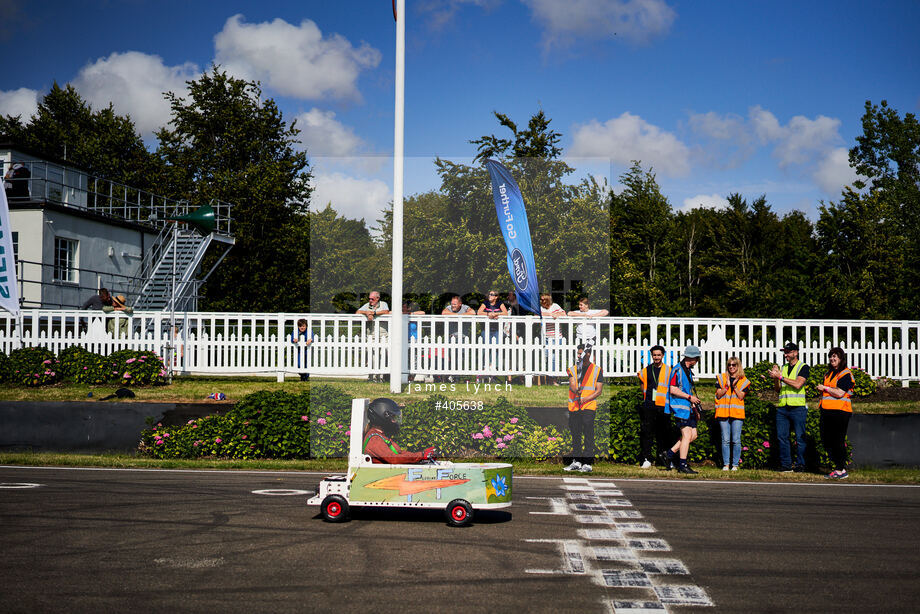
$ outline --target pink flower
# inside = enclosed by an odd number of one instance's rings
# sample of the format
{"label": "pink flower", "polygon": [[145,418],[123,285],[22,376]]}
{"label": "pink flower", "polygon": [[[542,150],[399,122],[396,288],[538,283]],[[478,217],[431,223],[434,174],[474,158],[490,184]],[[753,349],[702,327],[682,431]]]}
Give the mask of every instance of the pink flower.
{"label": "pink flower", "polygon": [[49,359],[44,361],[43,360],[43,364],[51,364],[51,360]]}
{"label": "pink flower", "polygon": [[165,369],[163,370],[161,370],[159,374],[161,377],[165,377],[167,373]]}
{"label": "pink flower", "polygon": [[142,354],[141,359],[145,359],[148,357],[145,355],[143,355]]}
{"label": "pink flower", "polygon": [[215,438],[215,443],[219,443],[218,444],[222,443],[222,439],[220,437],[216,437],[218,438]]}
{"label": "pink flower", "polygon": [[305,415],[302,415],[301,417],[302,421],[308,421],[309,419],[309,417]]}
{"label": "pink flower", "polygon": [[45,372],[44,370],[44,375],[50,375],[51,373],[51,371],[50,370],[46,370]]}
{"label": "pink flower", "polygon": [[195,441],[193,444],[193,447],[197,447],[199,445],[199,441]]}
{"label": "pink flower", "polygon": [[87,370],[89,368],[85,366],[84,365],[83,370]]}
{"label": "pink flower", "polygon": [[136,361],[135,357],[130,359],[126,360],[126,364],[130,364]]}
{"label": "pink flower", "polygon": [[513,436],[509,434],[506,434],[502,439],[507,442],[513,439]]}
{"label": "pink flower", "polygon": [[241,438],[242,439],[244,440],[247,439],[247,435],[242,435]]}
{"label": "pink flower", "polygon": [[164,442],[164,440],[160,439],[158,440],[156,440],[156,445],[162,445]]}
{"label": "pink flower", "polygon": [[351,431],[350,430],[346,430],[345,435],[350,435],[351,433]]}
{"label": "pink flower", "polygon": [[741,448],[743,449],[741,450],[747,451],[748,449],[749,448],[745,446]]}
{"label": "pink flower", "polygon": [[331,412],[326,412],[327,417],[328,416],[331,416],[332,415]]}
{"label": "pink flower", "polygon": [[123,374],[123,378],[125,379],[129,379],[132,377],[130,373],[126,372]]}
{"label": "pink flower", "polygon": [[769,441],[764,441],[763,443],[763,447],[768,448],[770,448],[770,444]]}
{"label": "pink flower", "polygon": [[244,421],[243,425],[249,425],[250,423],[250,421],[246,420],[248,421]]}
{"label": "pink flower", "polygon": [[483,435],[487,438],[491,438],[492,434],[492,433],[489,426],[487,424],[483,429],[482,431]]}
{"label": "pink flower", "polygon": [[196,424],[192,426],[192,429],[197,429],[198,427],[198,425]]}
{"label": "pink flower", "polygon": [[317,423],[321,425],[325,425],[326,423],[326,419],[324,418],[319,418],[317,421]]}
{"label": "pink flower", "polygon": [[498,443],[497,448],[500,449],[501,449],[506,447],[506,444],[502,443]]}
{"label": "pink flower", "polygon": [[476,433],[472,435],[472,438],[482,440],[484,437],[482,433]]}
{"label": "pink flower", "polygon": [[167,438],[171,436],[170,435],[169,433],[165,433],[164,432],[163,437]]}
{"label": "pink flower", "polygon": [[193,419],[187,422],[188,425],[190,425],[195,423],[195,420]]}
{"label": "pink flower", "polygon": [[515,424],[519,421],[519,419],[515,417],[510,419],[510,423]]}
{"label": "pink flower", "polygon": [[497,444],[498,443],[501,444],[502,442],[502,441],[501,437],[497,437],[495,440]]}

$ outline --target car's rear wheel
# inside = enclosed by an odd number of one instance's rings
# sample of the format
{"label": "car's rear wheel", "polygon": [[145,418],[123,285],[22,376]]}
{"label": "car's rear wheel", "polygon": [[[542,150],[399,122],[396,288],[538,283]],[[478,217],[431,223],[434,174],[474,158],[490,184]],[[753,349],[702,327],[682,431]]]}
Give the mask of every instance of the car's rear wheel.
{"label": "car's rear wheel", "polygon": [[341,495],[329,495],[323,501],[321,505],[321,513],[324,519],[329,522],[344,522],[348,517],[349,504]]}
{"label": "car's rear wheel", "polygon": [[445,511],[449,525],[458,527],[467,525],[472,522],[473,514],[473,510],[471,506],[467,501],[460,499],[456,499],[449,503]]}

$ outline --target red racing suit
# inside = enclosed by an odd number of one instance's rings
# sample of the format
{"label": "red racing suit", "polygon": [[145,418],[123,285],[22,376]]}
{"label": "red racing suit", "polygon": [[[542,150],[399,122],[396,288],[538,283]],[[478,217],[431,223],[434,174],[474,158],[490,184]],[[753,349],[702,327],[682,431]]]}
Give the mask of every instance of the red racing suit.
{"label": "red racing suit", "polygon": [[430,447],[421,452],[410,452],[401,450],[397,444],[387,437],[379,427],[371,426],[366,430],[363,445],[363,453],[369,455],[374,463],[401,464],[414,464],[433,457],[433,448]]}

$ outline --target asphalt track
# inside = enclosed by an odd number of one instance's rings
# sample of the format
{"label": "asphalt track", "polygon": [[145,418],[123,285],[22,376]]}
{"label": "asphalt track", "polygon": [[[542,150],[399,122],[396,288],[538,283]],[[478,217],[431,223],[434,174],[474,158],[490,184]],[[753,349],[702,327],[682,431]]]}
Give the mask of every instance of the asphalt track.
{"label": "asphalt track", "polygon": [[471,528],[448,528],[440,512],[427,510],[355,510],[351,523],[328,524],[304,504],[307,495],[284,492],[313,489],[321,475],[303,473],[72,469],[0,467],[0,612],[498,612],[916,612],[920,606],[920,488],[847,484],[798,484],[674,481],[515,477],[513,507],[508,511],[478,512]]}

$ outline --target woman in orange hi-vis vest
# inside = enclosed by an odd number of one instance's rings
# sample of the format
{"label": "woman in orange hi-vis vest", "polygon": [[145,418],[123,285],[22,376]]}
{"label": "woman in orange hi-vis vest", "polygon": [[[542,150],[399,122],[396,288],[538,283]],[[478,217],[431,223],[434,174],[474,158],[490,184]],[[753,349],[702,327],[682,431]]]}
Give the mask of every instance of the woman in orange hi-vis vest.
{"label": "woman in orange hi-vis vest", "polygon": [[740,464],[741,448],[741,435],[745,412],[744,400],[750,381],[745,377],[743,368],[739,360],[735,355],[727,360],[726,371],[719,375],[717,379],[717,389],[715,395],[715,416],[719,423],[721,432],[723,471],[737,470]]}
{"label": "woman in orange hi-vis vest", "polygon": [[846,435],[852,410],[850,398],[856,381],[847,365],[846,354],[840,347],[830,349],[828,356],[829,369],[825,375],[823,384],[816,386],[821,395],[819,406],[820,412],[820,428],[823,443],[829,454],[834,467],[826,477],[830,479],[843,479],[848,477],[846,466]]}

